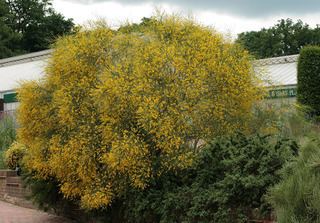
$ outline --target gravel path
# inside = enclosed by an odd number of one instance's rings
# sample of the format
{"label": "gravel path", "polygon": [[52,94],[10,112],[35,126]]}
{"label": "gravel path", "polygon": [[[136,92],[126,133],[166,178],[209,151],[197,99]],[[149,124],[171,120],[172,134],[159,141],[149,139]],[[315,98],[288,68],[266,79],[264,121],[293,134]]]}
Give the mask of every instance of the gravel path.
{"label": "gravel path", "polygon": [[71,222],[63,218],[52,215],[49,214],[44,212],[32,209],[25,208],[17,206],[1,201],[0,202],[0,223],[69,223]]}

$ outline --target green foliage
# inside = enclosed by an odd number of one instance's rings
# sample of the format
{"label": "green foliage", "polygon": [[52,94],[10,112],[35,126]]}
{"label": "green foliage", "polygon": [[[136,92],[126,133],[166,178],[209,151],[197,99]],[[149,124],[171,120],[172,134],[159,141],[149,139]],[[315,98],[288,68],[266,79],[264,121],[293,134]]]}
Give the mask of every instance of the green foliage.
{"label": "green foliage", "polygon": [[1,119],[0,120],[0,169],[2,169],[6,168],[5,162],[4,159],[4,154],[5,152],[14,141],[16,138],[16,124],[14,119],[10,116],[6,116]]}
{"label": "green foliage", "polygon": [[23,177],[24,183],[29,186],[27,187],[31,190],[31,194],[28,198],[35,203],[39,208],[45,211],[54,211],[55,213],[67,216],[70,214],[71,210],[75,210],[77,208],[73,202],[63,198],[63,196],[60,192],[59,185],[57,181],[53,178],[45,180],[34,178],[32,173],[28,172],[24,172]]}
{"label": "green foliage", "polygon": [[270,200],[275,210],[277,217],[277,222],[282,223],[316,223],[320,222],[320,174],[319,170],[320,164],[320,152],[319,145],[320,147],[319,135],[315,137],[309,137],[301,147],[299,156],[285,167],[282,171],[282,180],[280,183],[273,187],[270,193]]}
{"label": "green foliage", "polygon": [[13,142],[16,138],[16,124],[14,118],[13,118],[9,116],[5,116],[4,118],[0,120],[0,152],[2,149],[2,151],[8,148]]}
{"label": "green foliage", "polygon": [[171,172],[154,181],[152,185],[144,191],[130,190],[109,209],[109,217],[114,217],[105,221],[138,223],[175,222],[211,222],[228,223],[247,222],[251,219],[265,219],[270,217],[271,209],[265,198],[266,193],[268,188],[278,182],[280,178],[278,172],[288,160],[292,159],[297,153],[297,146],[294,142],[284,139],[279,139],[269,136],[262,136],[258,135],[246,137],[241,134],[231,137],[225,137],[215,140],[201,152],[193,168],[176,173]]}
{"label": "green foliage", "polygon": [[283,137],[293,139],[297,142],[304,137],[311,131],[318,129],[318,126],[306,119],[305,115],[306,109],[305,107],[294,104],[288,105],[287,104],[273,105],[275,106],[263,104],[255,107],[252,118],[249,124],[248,133],[251,134],[255,133],[268,134],[274,135],[279,137]]}
{"label": "green foliage", "polygon": [[1,0],[0,3],[0,58],[8,57],[13,56],[17,53],[19,52],[19,42],[21,38],[21,34],[14,32],[8,23],[8,18],[10,18],[10,15],[9,8],[5,1]]}
{"label": "green foliage", "polygon": [[241,33],[238,36],[237,42],[242,44],[248,51],[258,58],[263,58],[298,54],[301,48],[304,46],[312,44],[320,44],[320,26],[313,29],[308,26],[310,25],[304,24],[300,19],[296,23],[289,19],[281,19],[272,27],[268,28],[264,28],[259,31],[253,31]]}
{"label": "green foliage", "polygon": [[134,32],[139,33],[143,32],[144,29],[153,25],[156,23],[157,23],[157,19],[154,17],[149,18],[143,17],[141,20],[141,22],[137,24],[138,23],[134,23],[130,24],[130,23],[120,26],[120,28],[118,30],[119,32],[126,33]]}
{"label": "green foliage", "polygon": [[5,155],[4,157],[6,166],[11,169],[15,170],[17,166],[18,167],[21,167],[22,165],[23,158],[27,151],[26,152],[26,148],[24,145],[17,142],[13,142],[9,148],[5,151]]}
{"label": "green foliage", "polygon": [[6,167],[4,160],[4,151],[0,151],[0,169],[5,169]]}
{"label": "green foliage", "polygon": [[320,87],[319,89],[320,83],[320,46],[310,46],[302,49],[300,55],[298,63],[298,79],[297,98],[300,103],[310,108],[309,113],[312,117],[320,115],[320,103],[319,105],[320,97]]}
{"label": "green foliage", "polygon": [[51,0],[0,0],[0,58],[3,58],[23,53],[37,51],[45,49],[48,49],[50,44],[53,43],[56,38],[61,35],[71,33],[74,26],[74,24],[71,19],[66,19],[60,14],[54,11],[52,7]]}

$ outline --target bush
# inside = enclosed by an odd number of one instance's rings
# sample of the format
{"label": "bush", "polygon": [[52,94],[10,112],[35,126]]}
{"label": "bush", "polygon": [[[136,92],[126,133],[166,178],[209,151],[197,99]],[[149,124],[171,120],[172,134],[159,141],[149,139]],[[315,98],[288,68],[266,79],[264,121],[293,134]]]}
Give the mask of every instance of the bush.
{"label": "bush", "polygon": [[5,116],[4,118],[0,120],[0,169],[4,169],[7,168],[5,164],[4,158],[4,154],[7,148],[13,143],[16,138],[16,126],[15,122],[13,118],[9,116]]}
{"label": "bush", "polygon": [[320,46],[310,46],[309,47],[305,47],[301,50],[299,59],[298,64],[298,79],[297,96],[298,102],[310,108],[309,114],[312,116],[320,116],[320,87],[319,89],[320,82]]}
{"label": "bush", "polygon": [[301,146],[299,157],[284,167],[282,171],[282,178],[281,182],[272,188],[270,194],[270,200],[272,203],[277,216],[277,222],[282,223],[290,223],[294,222],[299,223],[318,223],[320,220],[320,171],[320,145],[319,136],[314,137],[307,138],[303,146]]}
{"label": "bush", "polygon": [[2,151],[8,148],[13,142],[16,138],[16,125],[14,120],[15,119],[10,116],[5,116],[4,118],[0,120],[0,152],[2,149]]}
{"label": "bush", "polygon": [[19,123],[19,139],[30,149],[27,161],[27,167],[41,179],[55,178],[61,186],[61,191],[68,199],[80,199],[83,207],[89,209],[105,207],[122,194],[127,186],[142,189],[148,187],[150,181],[168,170],[178,170],[191,166],[195,152],[199,149],[200,139],[203,144],[213,137],[230,133],[237,129],[244,129],[253,104],[260,97],[255,78],[247,52],[238,46],[223,39],[221,35],[212,30],[183,19],[163,16],[143,28],[138,32],[118,32],[102,26],[80,32],[73,36],[64,37],[58,41],[47,68],[47,76],[40,82],[31,82],[24,85],[19,91],[20,106],[18,115]]}
{"label": "bush", "polygon": [[4,160],[4,151],[0,151],[0,169],[5,169],[6,167]]}
{"label": "bush", "polygon": [[241,134],[231,137],[225,137],[215,140],[202,151],[193,168],[181,171],[177,173],[171,172],[154,181],[150,187],[143,191],[131,190],[119,200],[110,208],[108,216],[116,218],[105,222],[151,223],[164,222],[208,222],[230,223],[247,222],[254,219],[266,219],[271,218],[271,208],[265,198],[269,187],[279,182],[280,178],[279,170],[297,154],[297,146],[292,140],[280,139],[269,136],[256,135],[247,137]]}
{"label": "bush", "polygon": [[59,215],[69,216],[72,214],[72,210],[75,210],[77,206],[73,202],[68,200],[64,198],[60,191],[59,183],[53,178],[45,180],[34,178],[32,173],[28,172],[24,172],[23,177],[24,183],[27,185],[31,192],[29,199],[30,199],[41,209],[45,211],[53,211]]}
{"label": "bush", "polygon": [[18,167],[20,167],[21,168],[24,155],[26,154],[26,147],[22,144],[17,142],[13,142],[11,146],[5,151],[5,154],[4,158],[6,166],[11,169],[14,170]]}
{"label": "bush", "polygon": [[318,125],[315,124],[309,120],[307,120],[305,116],[306,108],[302,106],[298,106],[294,104],[290,105],[286,105],[264,106],[266,105],[255,106],[252,118],[249,124],[248,133],[250,134],[259,133],[264,135],[268,134],[280,137],[293,139],[298,142],[306,136],[311,132],[319,129]]}

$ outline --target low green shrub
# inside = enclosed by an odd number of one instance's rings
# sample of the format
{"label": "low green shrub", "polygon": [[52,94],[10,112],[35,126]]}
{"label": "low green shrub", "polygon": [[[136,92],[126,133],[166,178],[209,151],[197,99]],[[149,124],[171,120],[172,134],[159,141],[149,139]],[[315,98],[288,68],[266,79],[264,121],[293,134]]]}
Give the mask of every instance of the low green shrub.
{"label": "low green shrub", "polygon": [[240,134],[230,137],[226,137],[215,140],[202,150],[193,168],[176,173],[170,172],[154,180],[153,184],[144,191],[130,190],[119,199],[115,201],[109,210],[104,222],[152,223],[183,222],[200,222],[205,223],[209,222],[230,223],[246,222],[250,219],[263,219],[270,218],[271,208],[265,198],[268,188],[281,180],[278,172],[288,160],[292,160],[297,153],[297,145],[293,141],[274,137],[257,135],[248,137]]}
{"label": "low green shrub", "polygon": [[24,171],[22,176],[24,181],[25,185],[27,185],[31,192],[27,198],[31,201],[40,209],[46,211],[53,212],[57,214],[74,220],[79,223],[86,223],[90,222],[95,223],[105,223],[105,220],[109,217],[105,214],[109,214],[109,212],[104,210],[95,210],[88,212],[81,209],[79,200],[75,198],[71,200],[67,199],[63,195],[60,191],[60,185],[58,181],[53,177],[49,177],[45,180],[34,177],[35,175],[31,172]]}
{"label": "low green shrub", "polygon": [[273,106],[263,104],[255,107],[251,121],[249,124],[248,134],[260,133],[264,135],[268,134],[284,138],[290,138],[298,141],[306,136],[312,131],[318,131],[319,127],[311,121],[306,119],[306,114],[308,110],[305,106],[295,104],[287,105],[289,104],[280,105],[276,104]]}
{"label": "low green shrub", "polygon": [[6,169],[7,167],[5,163],[4,156],[6,150],[13,142],[16,138],[16,125],[14,119],[10,116],[5,116],[4,118],[0,119],[0,169]]}
{"label": "low green shrub", "polygon": [[62,215],[66,215],[74,208],[70,208],[75,206],[73,202],[68,200],[64,198],[60,191],[59,183],[53,178],[49,178],[46,180],[34,178],[32,173],[28,172],[24,172],[23,177],[24,182],[28,187],[31,191],[31,196],[30,194],[29,199],[33,201],[39,208],[45,211],[51,210]]}
{"label": "low green shrub", "polygon": [[320,222],[320,143],[319,136],[307,138],[305,142],[301,147],[299,156],[283,168],[282,173],[282,181],[271,189],[269,199],[273,205],[277,216],[277,223],[316,223]]}
{"label": "low green shrub", "polygon": [[16,138],[16,124],[14,120],[15,119],[10,116],[5,116],[4,118],[0,120],[0,151],[2,151],[8,148],[13,142]]}

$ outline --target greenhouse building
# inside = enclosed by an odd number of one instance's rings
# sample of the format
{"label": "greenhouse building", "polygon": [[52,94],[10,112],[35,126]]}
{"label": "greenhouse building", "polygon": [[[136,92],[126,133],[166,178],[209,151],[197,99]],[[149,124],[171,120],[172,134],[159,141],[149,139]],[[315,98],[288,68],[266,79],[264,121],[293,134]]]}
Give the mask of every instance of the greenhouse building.
{"label": "greenhouse building", "polygon": [[44,51],[8,58],[0,60],[0,118],[5,114],[13,114],[18,106],[18,102],[16,96],[16,90],[22,81],[36,80],[40,78],[44,75],[44,69],[46,65],[47,60],[50,56],[51,50]]}

